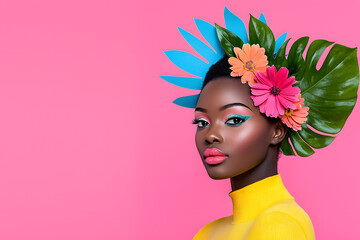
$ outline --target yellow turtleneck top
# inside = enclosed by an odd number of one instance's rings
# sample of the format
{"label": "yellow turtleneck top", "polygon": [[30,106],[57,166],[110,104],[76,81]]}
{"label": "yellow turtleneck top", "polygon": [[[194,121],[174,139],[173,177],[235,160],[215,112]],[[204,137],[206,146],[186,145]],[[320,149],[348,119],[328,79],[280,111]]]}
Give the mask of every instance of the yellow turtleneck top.
{"label": "yellow turtleneck top", "polygon": [[229,193],[233,203],[233,215],[216,220],[203,227],[195,236],[192,240],[273,240],[316,240],[312,223],[306,212],[295,202],[294,197],[291,196],[285,187],[279,174],[266,178],[237,190]]}

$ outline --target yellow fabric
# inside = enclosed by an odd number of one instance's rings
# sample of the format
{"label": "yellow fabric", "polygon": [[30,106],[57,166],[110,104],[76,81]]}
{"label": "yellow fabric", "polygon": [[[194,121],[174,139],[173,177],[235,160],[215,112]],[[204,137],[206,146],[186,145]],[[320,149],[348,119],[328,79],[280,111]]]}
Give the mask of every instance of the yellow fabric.
{"label": "yellow fabric", "polygon": [[295,201],[284,186],[280,175],[271,176],[240,189],[229,193],[233,203],[233,215],[219,219],[208,224],[201,229],[192,240],[229,240],[286,240],[315,240],[315,236],[312,222],[307,214]]}

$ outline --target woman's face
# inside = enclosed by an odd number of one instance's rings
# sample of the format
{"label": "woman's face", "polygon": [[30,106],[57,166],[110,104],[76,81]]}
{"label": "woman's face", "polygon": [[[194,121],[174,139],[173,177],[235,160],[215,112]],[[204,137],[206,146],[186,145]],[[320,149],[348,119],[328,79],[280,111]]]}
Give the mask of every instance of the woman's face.
{"label": "woman's face", "polygon": [[195,111],[195,120],[198,124],[198,128],[195,137],[196,141],[196,145],[209,176],[214,179],[222,179],[231,178],[241,174],[255,167],[265,159],[272,137],[273,132],[272,123],[266,119],[266,117],[259,112],[259,108],[254,106],[252,99],[250,97],[250,88],[248,84],[242,84],[239,78],[225,77],[220,77],[213,80],[206,85],[200,94]]}

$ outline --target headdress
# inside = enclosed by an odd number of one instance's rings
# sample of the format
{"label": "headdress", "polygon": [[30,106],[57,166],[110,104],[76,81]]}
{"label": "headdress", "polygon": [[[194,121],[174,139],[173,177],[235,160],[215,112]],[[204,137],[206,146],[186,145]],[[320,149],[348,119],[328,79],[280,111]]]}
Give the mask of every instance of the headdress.
{"label": "headdress", "polygon": [[[324,40],[315,40],[311,42],[304,58],[303,54],[309,41],[309,37],[303,37],[296,40],[286,55],[287,45],[290,39],[286,39],[287,33],[282,34],[277,40],[268,26],[263,14],[257,19],[250,15],[248,33],[242,20],[232,13],[225,7],[224,14],[226,29],[218,25],[214,26],[200,19],[195,19],[196,26],[211,48],[192,34],[180,28],[180,32],[184,38],[208,63],[187,52],[174,50],[164,52],[177,67],[197,77],[160,76],[165,80],[180,87],[197,90],[201,90],[205,76],[210,67],[226,55],[229,57],[228,61],[231,66],[231,77],[241,76],[241,81],[250,85],[252,98],[255,106],[259,106],[261,112],[270,117],[278,117],[290,128],[280,148],[283,154],[288,155],[311,156],[315,150],[328,146],[334,139],[336,134],[340,132],[356,103],[359,83],[359,68],[357,58],[357,48],[351,48],[338,44],[332,46],[321,67],[317,69],[318,62],[325,49],[334,43]],[[199,94],[174,99],[174,103],[184,107],[195,108]]]}

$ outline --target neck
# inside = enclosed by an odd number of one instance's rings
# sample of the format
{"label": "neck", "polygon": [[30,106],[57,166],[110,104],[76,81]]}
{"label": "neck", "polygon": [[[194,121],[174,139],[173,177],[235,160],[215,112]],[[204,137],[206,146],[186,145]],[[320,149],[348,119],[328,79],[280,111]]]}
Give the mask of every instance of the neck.
{"label": "neck", "polygon": [[233,203],[233,224],[247,222],[256,218],[263,212],[267,210],[276,203],[294,201],[294,199],[289,193],[285,187],[279,174],[277,174],[254,183],[236,191],[229,193]]}
{"label": "neck", "polygon": [[278,151],[277,147],[270,147],[266,156],[264,160],[259,164],[255,167],[245,172],[230,179],[231,183],[232,191],[234,191],[266,178],[274,175],[278,174],[277,163]]}

